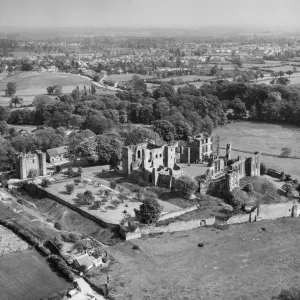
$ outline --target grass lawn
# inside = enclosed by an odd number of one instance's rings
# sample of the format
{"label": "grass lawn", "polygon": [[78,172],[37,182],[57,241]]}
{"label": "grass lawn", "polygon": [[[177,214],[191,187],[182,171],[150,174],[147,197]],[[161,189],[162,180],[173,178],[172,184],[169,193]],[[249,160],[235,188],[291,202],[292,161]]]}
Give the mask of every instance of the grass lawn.
{"label": "grass lawn", "polygon": [[28,248],[28,244],[17,236],[15,233],[3,226],[0,226],[0,257],[4,255],[11,254],[9,253],[21,252],[27,249]]}
{"label": "grass lawn", "polygon": [[141,80],[142,79],[150,79],[154,77],[150,75],[128,74],[113,74],[108,76],[107,80],[118,81],[127,81],[131,80],[134,75],[139,76]]}
{"label": "grass lawn", "polygon": [[0,299],[13,300],[30,300],[50,297],[54,293],[67,289],[69,285],[67,281],[52,270],[46,261],[47,260],[34,250],[24,252],[6,255],[0,259]]}
{"label": "grass lawn", "polygon": [[[272,295],[277,295],[281,289],[298,285],[300,278],[300,254],[299,249],[300,220],[289,218],[231,226],[226,230],[222,231],[214,228],[199,228],[190,231],[158,235],[128,242],[111,247],[111,251],[116,261],[108,271],[111,278],[111,295],[121,295],[116,299],[147,300],[157,299],[164,300],[182,299],[189,300],[214,300],[218,299],[227,300],[239,299],[248,300],[258,299],[263,300],[270,300]],[[96,282],[104,275],[99,274],[92,279]],[[133,244],[137,245],[141,250],[132,250]],[[197,247],[198,243],[204,243],[204,248]],[[266,231],[261,231],[262,227],[266,227]]]}
{"label": "grass lawn", "polygon": [[[280,125],[264,123],[246,122],[240,122],[236,123],[233,123],[217,128],[213,132],[213,134],[218,134],[220,138],[221,147],[226,147],[226,143],[231,143],[233,149],[252,151],[260,151],[277,155],[280,155],[282,147],[288,147],[292,149],[292,156],[300,156],[300,128],[286,125]],[[262,161],[266,163],[268,167],[283,170],[287,173],[289,173],[300,176],[300,160],[262,156]],[[243,158],[248,156],[250,154],[233,152],[234,157],[239,153]]]}
{"label": "grass lawn", "polygon": [[31,71],[29,72],[23,72],[15,74],[6,77],[0,80],[0,105],[5,106],[9,105],[10,98],[5,96],[4,90],[8,82],[15,82],[17,85],[17,91],[16,95],[22,97],[24,100],[23,104],[30,104],[36,95],[46,94],[46,88],[51,85],[55,85],[57,84],[63,86],[63,93],[70,93],[78,85],[82,90],[84,85],[89,86],[89,80],[85,79],[87,78],[72,74],[61,73],[35,72]]}

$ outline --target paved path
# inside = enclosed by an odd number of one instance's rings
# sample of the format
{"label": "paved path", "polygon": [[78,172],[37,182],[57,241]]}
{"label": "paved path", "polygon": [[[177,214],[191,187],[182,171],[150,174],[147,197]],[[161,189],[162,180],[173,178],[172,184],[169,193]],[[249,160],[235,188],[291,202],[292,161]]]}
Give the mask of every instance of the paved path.
{"label": "paved path", "polygon": [[[91,296],[95,297],[96,300],[105,300],[105,298],[101,295],[94,291],[86,281],[82,278],[78,276],[75,276],[75,280],[78,284],[79,288],[80,286],[82,297],[83,295],[82,299],[90,299],[83,296]],[[76,297],[79,299],[81,298]]]}

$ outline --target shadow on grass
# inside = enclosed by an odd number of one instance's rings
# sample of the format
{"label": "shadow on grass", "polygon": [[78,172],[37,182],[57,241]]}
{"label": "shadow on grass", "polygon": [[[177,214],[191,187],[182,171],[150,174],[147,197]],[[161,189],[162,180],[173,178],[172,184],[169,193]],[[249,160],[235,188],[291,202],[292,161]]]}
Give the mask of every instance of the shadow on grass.
{"label": "shadow on grass", "polygon": [[71,195],[67,192],[65,191],[60,191],[59,194],[66,195]]}

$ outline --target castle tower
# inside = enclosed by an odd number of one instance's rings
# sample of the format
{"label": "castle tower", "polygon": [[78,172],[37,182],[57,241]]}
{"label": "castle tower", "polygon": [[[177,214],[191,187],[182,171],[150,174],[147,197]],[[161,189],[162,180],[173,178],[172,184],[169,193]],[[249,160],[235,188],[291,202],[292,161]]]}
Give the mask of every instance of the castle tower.
{"label": "castle tower", "polygon": [[226,159],[229,160],[231,159],[231,143],[229,143],[228,145],[227,143],[226,150]]}
{"label": "castle tower", "polygon": [[39,171],[38,169],[39,175],[40,176],[45,176],[47,175],[46,168],[46,153],[41,152],[43,151],[38,150],[36,151],[38,158],[38,165]]}
{"label": "castle tower", "polygon": [[132,155],[132,149],[131,151],[130,147],[123,147],[122,150],[122,164],[123,172],[127,175],[129,175],[131,173]]}

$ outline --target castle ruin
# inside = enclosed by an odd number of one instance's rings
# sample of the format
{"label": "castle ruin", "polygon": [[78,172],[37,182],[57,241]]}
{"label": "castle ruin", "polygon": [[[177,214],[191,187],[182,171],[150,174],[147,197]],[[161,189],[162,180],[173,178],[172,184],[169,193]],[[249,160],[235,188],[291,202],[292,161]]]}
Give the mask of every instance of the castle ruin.
{"label": "castle ruin", "polygon": [[15,162],[17,178],[24,179],[28,178],[28,177],[30,170],[36,170],[38,174],[38,176],[46,176],[46,154],[41,151],[38,150],[34,153],[20,153],[16,154],[16,160]]}
{"label": "castle ruin", "polygon": [[157,145],[152,142],[145,142],[134,145],[123,147],[122,152],[122,161],[124,173],[137,179],[145,181],[154,185],[158,185],[170,188],[175,187],[176,180],[182,175],[189,175],[197,180],[199,184],[199,192],[204,193],[213,190],[232,191],[235,187],[239,187],[239,182],[242,177],[247,176],[260,176],[260,152],[257,152],[252,155],[242,160],[239,156],[234,161],[231,157],[231,144],[227,144],[225,156],[220,156],[220,138],[201,134],[188,137],[186,146],[181,145],[177,142],[171,145]]}

